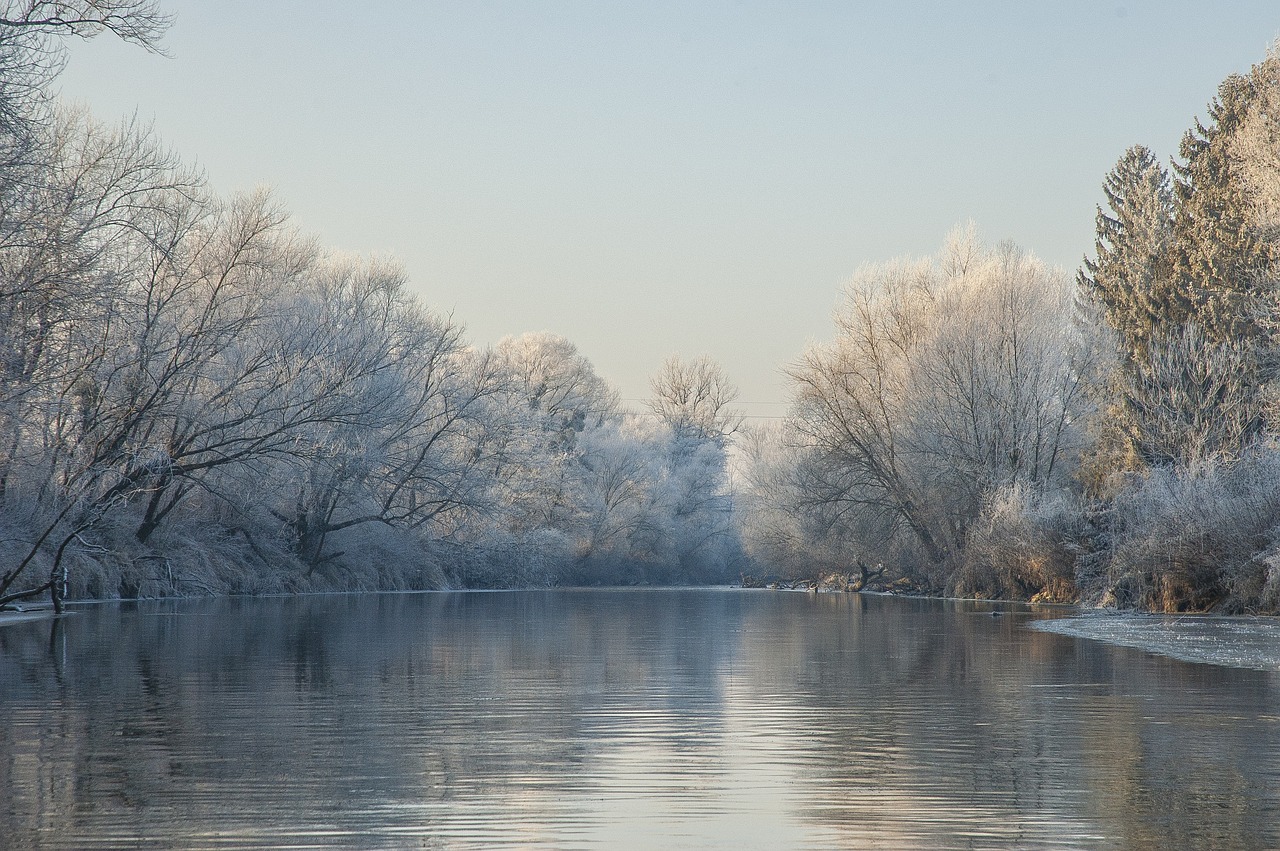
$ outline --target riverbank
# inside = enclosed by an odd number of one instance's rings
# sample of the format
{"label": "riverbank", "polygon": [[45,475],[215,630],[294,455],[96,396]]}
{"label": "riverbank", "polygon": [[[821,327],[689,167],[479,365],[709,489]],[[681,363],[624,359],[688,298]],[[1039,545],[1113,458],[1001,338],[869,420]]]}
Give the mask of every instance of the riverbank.
{"label": "riverbank", "polygon": [[38,620],[49,619],[56,616],[51,605],[34,606],[11,609],[0,610],[0,627]]}

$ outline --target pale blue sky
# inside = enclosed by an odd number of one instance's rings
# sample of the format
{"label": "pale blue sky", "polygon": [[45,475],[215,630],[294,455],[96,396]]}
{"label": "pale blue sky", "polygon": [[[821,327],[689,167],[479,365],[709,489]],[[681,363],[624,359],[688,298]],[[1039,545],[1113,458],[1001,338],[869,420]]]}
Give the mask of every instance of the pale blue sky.
{"label": "pale blue sky", "polygon": [[748,402],[782,401],[787,394],[780,370],[813,339],[826,339],[840,286],[864,263],[934,251],[952,226],[972,218],[988,240],[1010,239],[1070,270],[1090,247],[1101,178],[1128,145],[1141,141],[1167,158],[1228,73],[1246,70],[1280,33],[1280,5],[1273,1],[1197,2],[758,3],[754,2],[297,2],[165,0],[176,17],[163,58],[103,39],[74,46],[60,87],[105,119],[136,112],[225,192],[271,184],[302,226],[330,246],[398,257],[428,304],[456,315],[480,344],[531,329],[566,334],[628,398],[647,395],[647,378],[670,353],[720,359]]}

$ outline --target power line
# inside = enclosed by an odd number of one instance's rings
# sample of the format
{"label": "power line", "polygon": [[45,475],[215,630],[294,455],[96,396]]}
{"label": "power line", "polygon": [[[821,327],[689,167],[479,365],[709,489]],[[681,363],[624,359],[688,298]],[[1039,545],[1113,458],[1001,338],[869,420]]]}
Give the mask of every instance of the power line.
{"label": "power line", "polygon": [[[733,415],[742,419],[759,420],[784,420],[791,418],[787,415],[773,415],[741,413],[737,413]],[[625,412],[632,415],[659,418],[658,414],[652,411],[642,409],[628,408],[624,408]]]}
{"label": "power line", "polygon": [[[765,401],[735,400],[728,405],[732,406],[747,406],[760,405],[783,406],[789,406],[791,403],[787,401]],[[651,400],[647,398],[627,397],[618,397],[623,401],[642,403],[646,403]]]}

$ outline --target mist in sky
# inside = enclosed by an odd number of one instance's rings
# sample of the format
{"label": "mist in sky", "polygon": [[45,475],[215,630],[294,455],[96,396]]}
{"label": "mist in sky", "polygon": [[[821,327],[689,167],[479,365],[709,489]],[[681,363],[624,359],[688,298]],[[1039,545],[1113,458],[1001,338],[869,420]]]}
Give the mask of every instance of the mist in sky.
{"label": "mist in sky", "polygon": [[627,398],[647,396],[648,378],[669,354],[709,354],[724,365],[753,413],[782,414],[786,388],[780,371],[813,339],[826,338],[839,287],[864,263],[931,252],[953,226],[972,218],[988,241],[1009,239],[1070,271],[1091,248],[1102,177],[1129,145],[1142,142],[1166,158],[1227,74],[1248,69],[1280,33],[1280,10],[1272,0],[1217,5],[1200,2],[967,3],[474,3],[203,2],[168,0],[176,20],[160,57],[108,38],[73,45],[59,87],[105,120],[136,112],[226,193],[270,184],[301,225],[328,246],[398,258],[429,305],[454,313],[479,344],[529,330],[565,334]]}

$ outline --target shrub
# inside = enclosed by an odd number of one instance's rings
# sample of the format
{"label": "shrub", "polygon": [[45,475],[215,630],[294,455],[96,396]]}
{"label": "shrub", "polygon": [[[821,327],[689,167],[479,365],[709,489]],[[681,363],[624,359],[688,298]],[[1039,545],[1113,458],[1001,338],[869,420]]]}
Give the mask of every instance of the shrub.
{"label": "shrub", "polygon": [[1226,612],[1275,610],[1280,575],[1280,449],[1273,445],[1256,446],[1235,460],[1211,459],[1188,464],[1155,468],[1135,477],[1118,493],[1108,519],[1107,572],[1108,584],[1100,601],[1105,605],[1136,606],[1167,612],[1220,610]]}
{"label": "shrub", "polygon": [[1074,602],[1079,599],[1075,568],[1084,522],[1083,511],[1065,491],[1044,492],[1015,485],[998,490],[985,505],[979,521],[970,529],[969,540],[961,565],[948,584],[948,594],[965,597],[1019,599],[1046,602]]}

